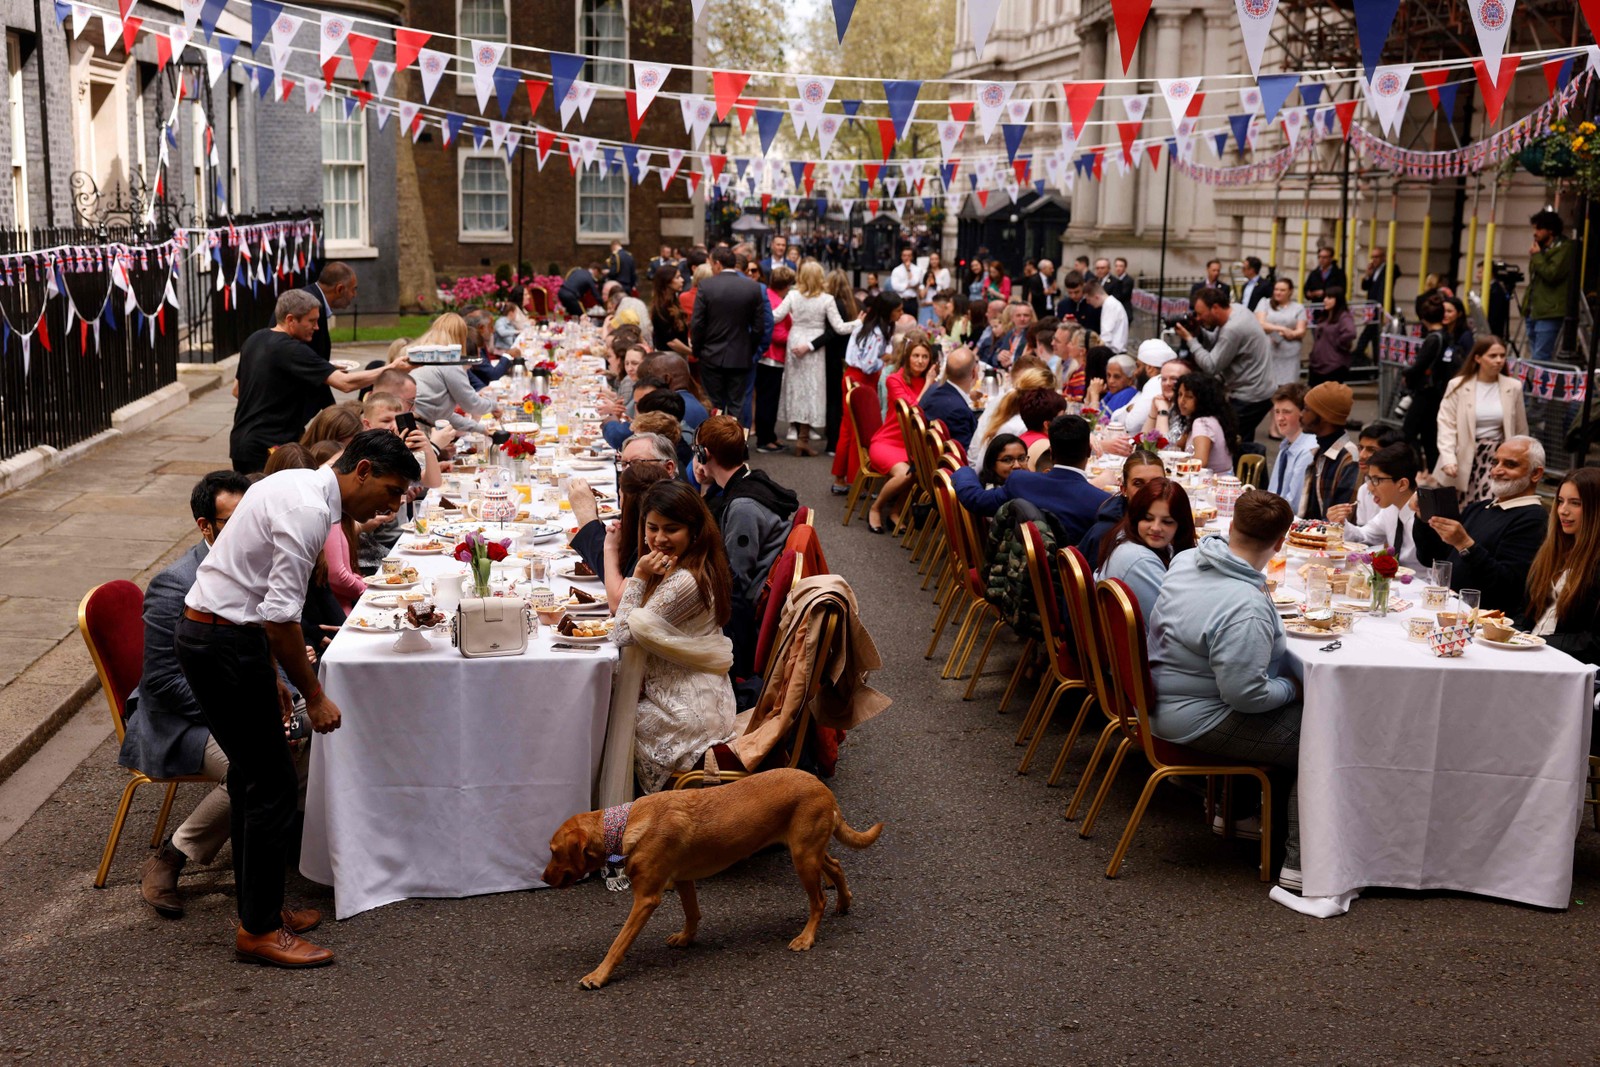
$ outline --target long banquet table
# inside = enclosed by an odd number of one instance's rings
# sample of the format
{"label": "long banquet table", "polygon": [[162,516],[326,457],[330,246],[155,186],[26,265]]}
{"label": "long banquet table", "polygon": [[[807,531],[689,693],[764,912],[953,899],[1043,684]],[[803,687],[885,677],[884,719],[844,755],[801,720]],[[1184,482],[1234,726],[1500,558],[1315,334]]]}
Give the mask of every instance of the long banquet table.
{"label": "long banquet table", "polygon": [[[1334,896],[1371,886],[1463,891],[1553,908],[1569,906],[1576,831],[1582,812],[1591,726],[1594,669],[1552,648],[1513,652],[1472,643],[1460,659],[1437,659],[1426,644],[1407,639],[1404,613],[1381,618],[1361,617],[1335,651],[1321,651],[1332,639],[1288,638],[1289,652],[1303,679],[1305,693],[1299,766],[1299,815],[1305,896]],[[1415,583],[1404,595],[1421,593]]]}

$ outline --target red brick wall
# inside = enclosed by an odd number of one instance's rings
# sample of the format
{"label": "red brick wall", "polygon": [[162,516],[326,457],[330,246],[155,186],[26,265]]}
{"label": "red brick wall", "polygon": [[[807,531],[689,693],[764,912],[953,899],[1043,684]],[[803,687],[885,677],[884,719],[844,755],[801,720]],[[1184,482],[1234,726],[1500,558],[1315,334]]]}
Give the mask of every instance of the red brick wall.
{"label": "red brick wall", "polygon": [[[433,122],[413,149],[434,263],[441,276],[491,271],[501,263],[517,264],[519,235],[523,258],[540,274],[554,261],[564,272],[581,263],[604,260],[610,245],[577,242],[577,179],[558,147],[539,171],[532,136],[524,135],[523,148],[511,159],[511,243],[462,243],[459,239],[458,162],[455,147],[441,151],[441,132]],[[662,210],[675,219],[692,218],[692,209],[681,179],[664,192],[654,170],[641,184],[629,186],[627,246],[643,270],[662,242]],[[567,52],[577,52],[576,5],[572,0],[541,0],[525,3],[510,4],[512,42]],[[625,104],[618,90],[603,88],[585,122],[575,113],[564,134],[626,142],[631,139]],[[643,146],[689,148],[677,100],[660,96],[647,113],[636,142]],[[683,3],[683,30],[656,47],[642,47],[636,36],[630,41],[628,61],[692,62],[687,3]],[[408,23],[418,29],[456,33],[454,0],[412,0]],[[454,71],[439,82],[431,104],[467,115],[469,126],[479,111],[472,90],[459,95]],[[562,130],[552,91],[541,102],[536,120],[550,130]],[[548,73],[545,57],[525,52],[512,52],[506,64]],[[514,123],[529,123],[528,96],[519,90],[507,119]],[[692,90],[688,73],[675,70],[665,85],[672,93]],[[653,0],[635,0],[629,5],[631,15]],[[665,163],[664,152],[653,152],[651,166]],[[420,102],[420,83],[413,77],[413,97]],[[686,238],[672,237],[665,243],[687,245]],[[491,100],[489,111],[498,120],[498,105]],[[459,141],[472,144],[465,127]]]}

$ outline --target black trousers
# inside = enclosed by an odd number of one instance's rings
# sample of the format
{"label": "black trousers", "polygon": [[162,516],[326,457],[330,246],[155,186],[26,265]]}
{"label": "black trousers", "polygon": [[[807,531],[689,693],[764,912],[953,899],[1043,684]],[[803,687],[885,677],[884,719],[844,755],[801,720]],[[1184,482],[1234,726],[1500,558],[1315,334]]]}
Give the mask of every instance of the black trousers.
{"label": "black trousers", "polygon": [[750,372],[749,368],[729,368],[708,366],[701,363],[701,382],[711,406],[725,414],[739,419],[743,410]]}
{"label": "black trousers", "polygon": [[239,923],[249,934],[267,934],[283,926],[284,883],[297,807],[297,775],[285,735],[274,669],[265,632],[262,628],[215,625],[179,617],[175,637],[176,656],[213,736],[229,760],[227,786],[231,804],[232,849]]}
{"label": "black trousers", "polygon": [[848,338],[834,334],[830,331],[827,335],[825,352],[826,410],[826,450],[831,452],[836,450],[843,418],[843,379]]}
{"label": "black trousers", "polygon": [[1239,427],[1240,440],[1245,441],[1254,441],[1256,430],[1262,419],[1273,409],[1270,398],[1257,401],[1246,401],[1230,398],[1230,403],[1235,411]]}
{"label": "black trousers", "polygon": [[780,402],[784,368],[758,364],[755,370],[754,422],[758,446],[777,443],[776,426],[776,414]]}

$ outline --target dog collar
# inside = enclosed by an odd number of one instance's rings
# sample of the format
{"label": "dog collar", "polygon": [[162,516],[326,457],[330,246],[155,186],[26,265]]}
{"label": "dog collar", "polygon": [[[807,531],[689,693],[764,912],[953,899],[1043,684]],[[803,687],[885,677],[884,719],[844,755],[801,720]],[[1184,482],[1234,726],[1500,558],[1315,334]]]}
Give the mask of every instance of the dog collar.
{"label": "dog collar", "polygon": [[623,836],[627,823],[632,802],[603,809],[602,818],[604,832],[603,845],[609,861],[614,862],[622,858]]}

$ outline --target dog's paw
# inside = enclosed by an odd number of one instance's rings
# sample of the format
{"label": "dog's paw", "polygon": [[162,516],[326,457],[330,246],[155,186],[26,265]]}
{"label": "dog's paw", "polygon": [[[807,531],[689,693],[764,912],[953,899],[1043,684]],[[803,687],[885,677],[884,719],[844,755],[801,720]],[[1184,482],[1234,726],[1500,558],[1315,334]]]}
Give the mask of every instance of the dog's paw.
{"label": "dog's paw", "polygon": [[813,946],[814,940],[814,935],[803,933],[790,942],[788,947],[791,951],[800,952],[808,951]]}
{"label": "dog's paw", "polygon": [[670,935],[666,939],[666,944],[673,947],[685,948],[691,946],[694,941],[694,935],[687,932],[681,931]]}
{"label": "dog's paw", "polygon": [[601,988],[606,982],[609,976],[603,973],[598,969],[580,979],[580,987],[589,990],[593,990]]}

